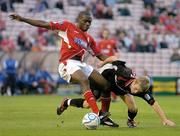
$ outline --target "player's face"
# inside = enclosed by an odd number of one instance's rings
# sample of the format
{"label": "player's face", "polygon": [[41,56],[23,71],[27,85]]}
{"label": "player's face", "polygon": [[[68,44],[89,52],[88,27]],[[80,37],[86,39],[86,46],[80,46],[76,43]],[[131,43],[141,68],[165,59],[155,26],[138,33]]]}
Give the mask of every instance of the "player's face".
{"label": "player's face", "polygon": [[137,80],[134,80],[130,86],[131,94],[137,94],[141,92],[141,88],[140,85]]}
{"label": "player's face", "polygon": [[103,33],[103,38],[106,39],[109,37],[109,32],[106,30],[104,30]]}
{"label": "player's face", "polygon": [[90,16],[84,15],[80,17],[78,21],[78,25],[81,30],[85,32],[86,31],[88,30],[91,24],[92,20],[92,18]]}

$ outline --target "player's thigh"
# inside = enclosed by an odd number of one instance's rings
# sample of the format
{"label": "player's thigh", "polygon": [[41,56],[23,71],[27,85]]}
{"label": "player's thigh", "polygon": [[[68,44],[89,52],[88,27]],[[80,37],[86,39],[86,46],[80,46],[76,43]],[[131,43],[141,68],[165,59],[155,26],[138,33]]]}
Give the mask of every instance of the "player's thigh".
{"label": "player's thigh", "polygon": [[98,71],[94,70],[93,71],[89,77],[90,81],[91,80],[98,86],[105,89],[108,89],[110,85],[108,82]]}
{"label": "player's thigh", "polygon": [[88,78],[85,74],[80,68],[79,70],[78,70],[71,74],[71,80],[70,81],[74,83],[83,83],[84,82],[85,83],[86,81],[88,85],[89,83]]}
{"label": "player's thigh", "polygon": [[135,100],[133,96],[129,94],[125,94],[125,95],[120,96],[121,98],[125,103],[128,107],[128,109],[136,110],[137,108],[137,104],[136,106]]}

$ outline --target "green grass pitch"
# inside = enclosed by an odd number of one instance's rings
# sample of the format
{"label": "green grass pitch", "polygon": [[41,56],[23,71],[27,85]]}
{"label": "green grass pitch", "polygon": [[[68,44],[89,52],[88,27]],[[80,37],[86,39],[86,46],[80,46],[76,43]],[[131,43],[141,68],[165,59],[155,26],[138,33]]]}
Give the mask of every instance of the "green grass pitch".
{"label": "green grass pitch", "polygon": [[[86,113],[91,111],[87,109],[79,109],[71,107],[66,111],[60,117],[56,115],[56,108],[62,98],[62,97],[54,95],[49,96],[15,96],[11,97],[5,96],[0,96],[0,136],[180,136],[180,100],[179,96],[154,96],[159,103],[169,118],[176,122],[177,126],[175,127],[167,127],[162,125],[158,117],[150,106],[144,101],[137,97],[136,100],[139,110],[136,120],[139,124],[137,128],[131,129],[126,126],[127,114],[127,109],[124,103],[121,101],[111,104],[111,118],[120,124],[120,128],[112,128],[101,126],[96,130],[87,130],[81,125],[82,117]],[[73,97],[78,97],[77,95]]]}

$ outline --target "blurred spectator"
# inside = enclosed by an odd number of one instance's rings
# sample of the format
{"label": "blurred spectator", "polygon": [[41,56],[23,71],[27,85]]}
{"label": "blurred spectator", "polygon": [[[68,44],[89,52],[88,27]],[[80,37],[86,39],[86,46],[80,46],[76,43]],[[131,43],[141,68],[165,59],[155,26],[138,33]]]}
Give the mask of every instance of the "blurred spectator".
{"label": "blurred spectator", "polygon": [[48,30],[44,28],[38,27],[37,30],[39,35],[43,34],[44,33],[48,32]]}
{"label": "blurred spectator", "polygon": [[59,41],[57,35],[56,36],[53,32],[49,31],[48,32],[44,34],[44,36],[46,40],[47,41],[49,46],[54,47],[60,46],[55,42]]}
{"label": "blurred spectator", "polygon": [[129,34],[126,33],[124,38],[124,42],[125,46],[127,49],[127,51],[130,51],[130,49],[133,43],[133,39],[131,38]]}
{"label": "blurred spectator", "polygon": [[16,92],[15,93],[16,89],[15,91],[16,87],[16,82],[17,72],[18,66],[18,62],[15,58],[14,60],[13,52],[9,52],[9,58],[7,58],[7,59],[3,61],[3,69],[5,73],[5,82],[2,88],[2,94],[8,93],[7,92],[8,88],[10,88],[11,94],[12,95],[14,95]]}
{"label": "blurred spectator", "polygon": [[140,36],[139,42],[137,42],[137,51],[140,52],[150,52],[151,50],[150,49],[154,47],[152,47],[153,45],[152,44],[148,42],[148,37],[146,34],[145,37]]}
{"label": "blurred spectator", "polygon": [[96,4],[96,12],[95,17],[98,18],[104,18],[105,5],[104,4],[103,0],[98,0]]}
{"label": "blurred spectator", "polygon": [[84,6],[84,4],[85,4],[83,0],[68,0],[68,4],[71,6]]}
{"label": "blurred spectator", "polygon": [[156,0],[143,0],[144,4],[144,6],[145,8],[150,7],[152,8],[150,9],[154,9],[155,7]]}
{"label": "blurred spectator", "polygon": [[131,0],[116,0],[117,3],[131,3],[133,1]]}
{"label": "blurred spectator", "polygon": [[163,1],[157,1],[155,4],[155,9],[156,13],[158,16],[162,13],[166,11],[166,9],[165,2]]}
{"label": "blurred spectator", "polygon": [[110,33],[108,29],[105,29],[102,34],[102,38],[103,37],[98,43],[98,48],[100,49],[101,53],[102,53],[108,56],[112,56],[114,55],[118,56],[118,49],[116,44],[116,40],[111,38],[110,39],[110,35],[109,37]]}
{"label": "blurred spectator", "polygon": [[171,33],[166,33],[165,36],[165,41],[168,45],[169,48],[178,48],[179,44],[179,38],[177,36],[179,35],[176,36],[175,34]]}
{"label": "blurred spectator", "polygon": [[58,0],[55,4],[55,8],[57,8],[63,11],[64,11],[64,0]]}
{"label": "blurred spectator", "polygon": [[[30,42],[31,40],[32,46],[31,51],[37,52],[42,51],[42,46],[40,44],[41,42],[43,43],[44,40],[42,38],[42,41],[41,41],[42,36],[37,34],[38,33],[35,33],[30,36],[32,36]],[[39,42],[40,42],[40,43],[39,43]]]}
{"label": "blurred spectator", "polygon": [[159,35],[158,37],[158,41],[160,49],[167,48],[168,48],[168,43],[166,41],[165,35]]}
{"label": "blurred spectator", "polygon": [[14,11],[13,2],[13,0],[1,0],[0,3],[1,12],[2,11],[6,12],[13,11]]}
{"label": "blurred spectator", "polygon": [[0,45],[1,50],[6,52],[10,51],[14,51],[15,49],[15,45],[14,41],[11,37],[7,36],[3,38]]}
{"label": "blurred spectator", "polygon": [[29,10],[32,12],[42,12],[49,8],[49,4],[48,4],[47,0],[36,0],[36,3],[35,8]]}
{"label": "blurred spectator", "polygon": [[6,29],[6,25],[5,20],[3,20],[1,12],[0,13],[0,31],[5,30]]}
{"label": "blurred spectator", "polygon": [[13,2],[22,3],[25,1],[23,0],[13,0]]}
{"label": "blurred spectator", "polygon": [[1,43],[1,42],[3,39],[2,31],[0,31],[0,45]]}
{"label": "blurred spectator", "polygon": [[173,4],[172,5],[173,10],[177,10],[180,9],[180,0],[175,0]]}
{"label": "blurred spectator", "polygon": [[16,83],[17,90],[20,91],[21,94],[28,94],[28,86],[26,82],[26,72],[24,68],[22,67],[21,66],[18,70],[18,73]]}
{"label": "blurred spectator", "polygon": [[87,5],[87,9],[91,9],[93,16],[96,17],[96,4],[97,0],[92,0],[90,4],[91,5]]}
{"label": "blurred spectator", "polygon": [[118,42],[118,48],[121,48],[119,49],[127,51],[126,48],[124,40],[125,35],[125,31],[122,29],[120,28],[116,30],[116,35]]}
{"label": "blurred spectator", "polygon": [[141,18],[141,21],[145,23],[149,23],[154,25],[155,24],[158,22],[158,18],[157,18],[155,13],[153,9],[149,6],[146,6],[148,7],[144,10],[143,15]]}
{"label": "blurred spectator", "polygon": [[123,7],[125,8],[119,8],[118,11],[119,15],[122,16],[131,16],[130,10],[129,10],[127,6]]}
{"label": "blurred spectator", "polygon": [[113,7],[116,3],[117,0],[105,0],[105,4],[106,6],[110,6]]}
{"label": "blurred spectator", "polygon": [[25,75],[24,79],[24,83],[26,84],[28,91],[29,94],[37,94],[41,93],[41,89],[39,93],[38,87],[39,89],[38,78],[36,75],[36,70],[32,67],[25,73],[24,77]]}
{"label": "blurred spectator", "polygon": [[170,58],[170,61],[173,62],[180,64],[180,55],[178,51],[179,50],[175,48],[174,47],[173,52]]}
{"label": "blurred spectator", "polygon": [[25,33],[23,30],[21,33],[20,31],[20,35],[19,33],[17,40],[17,44],[20,48],[21,51],[30,51],[31,50],[31,46],[32,46],[28,39],[26,38]]}
{"label": "blurred spectator", "polygon": [[108,24],[104,23],[100,26],[102,27],[98,29],[101,29],[99,31],[98,38],[103,38],[103,34],[104,30],[108,30],[107,25]]}
{"label": "blurred spectator", "polygon": [[113,14],[112,7],[110,5],[108,8],[107,6],[105,13],[104,14],[104,18],[107,19],[113,19]]}
{"label": "blurred spectator", "polygon": [[133,26],[131,26],[127,29],[126,33],[133,39],[135,38],[136,34],[136,32]]}
{"label": "blurred spectator", "polygon": [[56,83],[55,84],[54,80],[50,74],[43,65],[42,67],[41,65],[41,68],[37,70],[37,71],[36,75],[38,79],[39,89],[41,88],[42,89],[41,92],[42,93],[48,94],[53,93],[54,87],[55,89]]}
{"label": "blurred spectator", "polygon": [[3,86],[5,82],[5,74],[2,69],[2,66],[0,64],[0,92],[2,96],[4,93],[2,89]]}

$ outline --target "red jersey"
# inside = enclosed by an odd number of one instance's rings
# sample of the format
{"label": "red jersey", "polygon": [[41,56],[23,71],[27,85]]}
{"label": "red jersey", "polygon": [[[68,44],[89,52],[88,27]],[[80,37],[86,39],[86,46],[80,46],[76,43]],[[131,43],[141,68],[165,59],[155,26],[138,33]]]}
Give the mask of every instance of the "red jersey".
{"label": "red jersey", "polygon": [[116,54],[114,53],[117,52],[116,41],[112,39],[106,39],[108,40],[105,39],[103,40],[101,40],[98,45],[99,49],[101,53],[108,56],[112,56]]}
{"label": "red jersey", "polygon": [[96,56],[101,53],[100,52],[96,47],[96,43],[92,37],[88,34],[79,29],[76,25],[72,23],[67,21],[64,21],[60,23],[56,22],[50,22],[51,29],[53,30],[57,30],[58,34],[62,39],[62,45],[60,51],[60,55],[59,62],[64,62],[69,59],[75,56],[77,56],[81,58],[81,60],[82,60],[86,50],[87,51],[89,52],[94,56]]}

